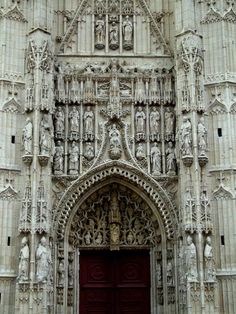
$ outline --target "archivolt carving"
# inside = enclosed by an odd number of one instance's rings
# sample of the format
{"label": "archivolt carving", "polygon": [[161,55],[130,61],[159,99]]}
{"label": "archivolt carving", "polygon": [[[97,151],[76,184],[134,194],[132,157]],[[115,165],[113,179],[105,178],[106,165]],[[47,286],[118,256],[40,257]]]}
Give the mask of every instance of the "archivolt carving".
{"label": "archivolt carving", "polygon": [[175,230],[177,230],[177,215],[174,206],[169,197],[159,184],[148,175],[129,164],[121,161],[113,161],[107,162],[96,167],[92,170],[81,177],[72,184],[65,193],[54,212],[54,219],[55,223],[54,230],[56,230],[58,239],[63,239],[65,235],[65,229],[71,213],[75,205],[84,194],[95,185],[104,181],[110,178],[120,178],[131,183],[134,185],[139,187],[156,206],[162,219],[166,234],[169,239],[173,238]]}

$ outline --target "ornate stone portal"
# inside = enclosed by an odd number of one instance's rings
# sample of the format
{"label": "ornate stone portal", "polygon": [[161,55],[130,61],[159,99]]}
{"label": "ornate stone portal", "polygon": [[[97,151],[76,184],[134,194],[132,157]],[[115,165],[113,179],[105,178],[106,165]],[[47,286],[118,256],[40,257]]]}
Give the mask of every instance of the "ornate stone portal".
{"label": "ornate stone portal", "polygon": [[[157,219],[153,211],[144,198],[139,195],[133,190],[131,186],[124,185],[121,180],[117,180],[112,183],[103,185],[87,197],[81,202],[79,206],[75,206],[65,236],[66,242],[60,241],[57,248],[57,310],[60,311],[63,307],[64,302],[61,296],[66,293],[68,308],[76,309],[76,303],[74,299],[78,292],[78,285],[74,279],[78,273],[79,257],[78,255],[80,250],[99,250],[129,250],[136,250],[149,249],[151,256],[151,274],[154,279],[152,289],[152,301],[161,312],[165,301],[168,303],[168,310],[175,309],[175,276],[172,267],[174,263],[174,245],[173,241],[167,241],[166,237],[162,232]],[[168,287],[168,302],[164,296],[164,282],[166,282]],[[168,272],[163,274],[162,270],[168,264]],[[167,256],[164,251],[167,245]]]}

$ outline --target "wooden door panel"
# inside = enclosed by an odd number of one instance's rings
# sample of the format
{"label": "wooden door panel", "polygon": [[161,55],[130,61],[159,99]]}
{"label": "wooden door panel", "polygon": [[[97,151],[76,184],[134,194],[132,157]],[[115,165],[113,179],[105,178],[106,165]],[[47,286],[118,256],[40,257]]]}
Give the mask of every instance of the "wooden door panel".
{"label": "wooden door panel", "polygon": [[150,313],[150,309],[149,290],[148,292],[146,288],[121,288],[123,289],[118,289],[117,294],[117,306],[118,310],[117,314],[124,314],[122,313],[130,314],[132,313],[137,314],[141,313],[142,314]]}
{"label": "wooden door panel", "polygon": [[115,252],[93,251],[82,251],[80,258],[80,314],[150,314],[150,277],[149,252],[145,251],[125,251]]}
{"label": "wooden door panel", "polygon": [[149,257],[148,255],[140,256],[136,255],[137,253],[132,256],[121,256],[117,265],[117,286],[120,287],[125,287],[130,286],[134,287],[136,286],[143,287],[147,287],[150,285],[149,270]]}
{"label": "wooden door panel", "polygon": [[99,288],[93,289],[91,288],[87,289],[83,289],[82,287],[80,294],[80,314],[112,314],[113,296],[113,291],[110,289],[97,289]]}
{"label": "wooden door panel", "polygon": [[111,264],[109,256],[105,255],[106,256],[101,256],[98,254],[94,254],[95,256],[88,254],[87,256],[83,256],[82,259],[80,266],[80,285],[83,287],[92,287],[90,288],[97,287],[111,287],[113,284],[113,275],[112,264]]}

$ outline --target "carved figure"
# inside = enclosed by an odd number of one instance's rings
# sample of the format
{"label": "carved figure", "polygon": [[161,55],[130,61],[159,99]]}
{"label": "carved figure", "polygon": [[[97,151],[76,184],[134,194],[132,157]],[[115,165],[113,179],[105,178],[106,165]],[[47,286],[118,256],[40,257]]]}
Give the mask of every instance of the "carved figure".
{"label": "carved figure", "polygon": [[167,163],[166,161],[167,174],[170,175],[175,175],[176,173],[176,161],[175,150],[172,142],[169,142],[166,151],[166,157]]}
{"label": "carved figure", "polygon": [[216,280],[215,268],[213,256],[213,251],[212,247],[211,238],[208,236],[206,239],[206,243],[204,251],[205,266],[206,270],[206,280],[211,282]]}
{"label": "carved figure", "polygon": [[137,148],[136,151],[136,158],[139,160],[141,160],[145,158],[146,157],[145,154],[144,147],[142,143],[139,143]]}
{"label": "carved figure", "polygon": [[205,156],[206,154],[207,145],[206,140],[207,134],[207,130],[204,124],[204,119],[205,118],[201,117],[199,122],[198,125],[197,132],[198,130],[198,141],[199,155],[201,156]]}
{"label": "carved figure", "polygon": [[93,111],[92,111],[90,106],[88,106],[87,109],[87,111],[85,111],[84,115],[83,119],[84,117],[84,130],[85,134],[90,135],[94,134],[93,133],[93,129],[94,115]]}
{"label": "carved figure", "polygon": [[63,286],[65,282],[65,269],[64,260],[62,260],[59,262],[58,271],[57,269],[58,275],[58,284],[59,286]]}
{"label": "carved figure", "polygon": [[162,282],[162,270],[161,263],[160,265],[157,261],[156,264],[156,277],[157,283],[159,286]]}
{"label": "carved figure", "polygon": [[75,141],[73,141],[72,144],[71,148],[69,152],[69,173],[75,175],[73,174],[78,174],[79,162],[79,148]]}
{"label": "carved figure", "polygon": [[91,142],[87,142],[85,145],[85,149],[84,156],[86,159],[90,161],[91,160],[94,158],[94,148]]}
{"label": "carved figure", "polygon": [[96,22],[95,34],[96,40],[96,46],[98,49],[102,49],[104,47],[105,35],[105,24],[104,20],[103,20],[101,15],[99,15],[99,19]]}
{"label": "carved figure", "polygon": [[129,16],[126,16],[125,20],[123,22],[123,35],[124,41],[130,43],[132,41],[133,27],[132,23],[129,19]]}
{"label": "carved figure", "polygon": [[121,146],[120,132],[117,128],[115,124],[114,123],[109,133],[110,143],[110,147],[111,149],[116,148],[120,148]]}
{"label": "carved figure", "polygon": [[68,267],[68,283],[69,287],[73,286],[74,281],[74,277],[73,264],[72,262],[69,262]]}
{"label": "carved figure", "polygon": [[50,155],[51,145],[51,137],[52,139],[51,129],[46,115],[44,115],[40,123],[40,154],[43,155],[49,156]]}
{"label": "carved figure", "polygon": [[18,278],[17,276],[18,281],[27,281],[29,278],[29,250],[28,241],[27,237],[24,237],[21,242],[21,248],[19,256],[19,271]]}
{"label": "carved figure", "polygon": [[127,236],[127,242],[129,245],[133,244],[134,238],[133,234],[130,232],[129,232]]}
{"label": "carved figure", "polygon": [[175,130],[175,114],[169,109],[171,108],[167,108],[165,114],[165,134],[167,138],[167,140],[171,139],[174,134]]}
{"label": "carved figure", "polygon": [[197,253],[196,248],[191,236],[188,236],[187,239],[186,257],[187,273],[186,273],[188,281],[197,281],[198,272],[197,271]]}
{"label": "carved figure", "polygon": [[138,77],[137,79],[135,91],[135,102],[138,103],[138,102],[140,103],[144,101],[145,99],[145,87],[144,82],[142,77]]}
{"label": "carved figure", "polygon": [[78,111],[74,105],[72,109],[72,110],[69,115],[70,123],[70,131],[73,133],[79,133],[79,118],[80,116]]}
{"label": "carved figure", "polygon": [[85,235],[84,240],[85,238],[85,243],[86,245],[90,245],[91,244],[92,236],[90,232],[91,231],[87,231],[87,233]]}
{"label": "carved figure", "polygon": [[152,112],[150,114],[150,135],[154,135],[154,136],[158,134],[159,132],[159,125],[160,117],[160,113],[158,112],[156,107],[154,107]]}
{"label": "carved figure", "polygon": [[110,28],[109,37],[109,47],[114,50],[118,48],[119,46],[119,40],[118,25],[114,22],[112,22],[112,24]]}
{"label": "carved figure", "polygon": [[27,117],[25,126],[23,130],[22,139],[24,150],[24,154],[27,155],[31,155],[32,153],[32,142],[33,130],[33,126],[31,121],[29,117],[28,119]]}
{"label": "carved figure", "polygon": [[57,174],[61,174],[63,173],[64,165],[64,157],[63,159],[64,150],[63,146],[61,142],[62,141],[58,141],[56,148],[55,146],[54,161],[53,165],[54,169],[54,173]]}
{"label": "carved figure", "polygon": [[50,258],[51,255],[48,249],[46,244],[47,242],[45,237],[42,237],[36,251],[36,279],[38,282],[42,282],[44,283],[48,281],[48,280],[50,265],[52,262]]}
{"label": "carved figure", "polygon": [[160,175],[161,173],[161,152],[157,145],[156,141],[151,149],[151,159],[152,169],[153,175]]}
{"label": "carved figure", "polygon": [[181,126],[179,135],[180,143],[180,151],[181,151],[183,156],[192,156],[192,126],[190,121],[187,117],[183,117],[183,122]]}
{"label": "carved figure", "polygon": [[64,122],[65,118],[64,113],[61,107],[58,107],[58,108],[55,114],[55,132],[60,134],[64,133]]}
{"label": "carved figure", "polygon": [[167,283],[170,285],[174,284],[173,283],[173,266],[171,261],[168,261],[166,271],[167,279]]}
{"label": "carved figure", "polygon": [[95,241],[95,242],[97,245],[101,245],[103,241],[103,237],[101,233],[102,232],[99,232]]}
{"label": "carved figure", "polygon": [[135,118],[136,120],[136,133],[144,133],[145,131],[145,122],[146,116],[143,110],[142,109],[141,105],[139,108],[138,106],[138,112],[137,110]]}

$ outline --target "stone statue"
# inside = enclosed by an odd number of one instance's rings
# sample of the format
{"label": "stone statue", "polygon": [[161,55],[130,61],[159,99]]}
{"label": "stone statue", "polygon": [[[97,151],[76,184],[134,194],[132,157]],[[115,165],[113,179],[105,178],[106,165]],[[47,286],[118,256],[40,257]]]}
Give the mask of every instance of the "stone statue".
{"label": "stone statue", "polygon": [[152,169],[153,175],[160,175],[161,173],[161,152],[157,145],[156,141],[151,149],[151,159]]}
{"label": "stone statue", "polygon": [[212,239],[208,236],[206,239],[206,243],[204,251],[205,266],[206,272],[206,281],[214,282],[216,279],[215,264],[214,266],[213,252],[211,240]]}
{"label": "stone statue", "polygon": [[64,149],[62,144],[61,141],[58,141],[57,146],[55,148],[54,158],[53,162],[54,174],[62,174],[64,169],[64,159],[63,155],[64,153]]}
{"label": "stone statue", "polygon": [[156,107],[154,107],[152,112],[150,114],[150,135],[153,136],[157,135],[159,132],[160,113],[159,112]]}
{"label": "stone statue", "polygon": [[87,231],[87,233],[85,235],[84,240],[85,238],[85,243],[86,245],[90,245],[92,240],[92,236],[90,232],[91,231]]}
{"label": "stone statue", "polygon": [[129,16],[126,16],[123,22],[122,29],[123,27],[123,36],[124,42],[128,42],[128,43],[132,42],[133,27],[132,23],[129,19]]}
{"label": "stone statue", "polygon": [[156,275],[157,285],[160,285],[162,282],[162,268],[160,263],[156,262]]}
{"label": "stone statue", "polygon": [[99,232],[95,241],[95,242],[97,245],[101,245],[103,241],[103,237],[101,233],[102,232]]}
{"label": "stone statue", "polygon": [[99,17],[97,21],[96,22],[95,32],[96,48],[100,49],[104,48],[105,36],[105,24],[104,20],[103,20],[101,15],[99,15]]}
{"label": "stone statue", "polygon": [[62,260],[59,262],[58,271],[57,269],[58,275],[58,285],[60,286],[64,286],[65,282],[65,269],[64,260]]}
{"label": "stone statue", "polygon": [[168,142],[168,147],[166,149],[166,164],[167,174],[170,175],[175,175],[176,173],[176,161],[175,150],[172,142]]}
{"label": "stone statue", "polygon": [[68,283],[69,287],[72,287],[74,283],[74,275],[73,264],[74,263],[70,262],[68,264]]}
{"label": "stone statue", "polygon": [[51,147],[51,139],[52,137],[50,125],[48,121],[48,119],[46,115],[44,115],[40,123],[40,154],[43,155],[49,156],[50,155]]}
{"label": "stone statue", "polygon": [[198,135],[198,141],[199,155],[201,156],[205,156],[206,154],[207,145],[206,140],[207,134],[207,130],[204,124],[204,119],[205,118],[201,117],[199,122],[198,125],[197,129]]}
{"label": "stone statue", "polygon": [[17,278],[19,282],[26,281],[28,281],[29,277],[29,250],[28,241],[27,237],[24,237],[21,242],[21,248],[19,256],[19,273]]}
{"label": "stone statue", "polygon": [[47,249],[46,238],[44,237],[42,237],[36,251],[36,278],[37,282],[40,282],[45,283],[48,281],[50,265],[52,262],[50,258],[51,255],[48,248]]}
{"label": "stone statue", "polygon": [[116,148],[120,148],[121,146],[120,132],[117,128],[115,124],[114,123],[109,133],[110,143],[110,147],[111,149]]}
{"label": "stone statue", "polygon": [[70,125],[70,132],[73,133],[77,133],[75,134],[79,133],[79,118],[80,116],[78,111],[74,105],[72,109],[73,110],[69,113]]}
{"label": "stone statue", "polygon": [[90,161],[91,160],[94,158],[94,148],[91,142],[86,142],[85,145],[84,157],[88,160]]}
{"label": "stone statue", "polygon": [[94,125],[93,127],[94,119],[94,115],[93,111],[92,111],[90,106],[88,106],[86,111],[84,113],[84,118],[83,116],[84,122],[84,130],[85,134],[89,135],[93,135]]}
{"label": "stone statue", "polygon": [[139,133],[145,133],[145,122],[146,116],[143,110],[142,109],[141,105],[139,108],[138,106],[138,112],[137,110],[135,118],[136,122],[136,131],[137,135]]}
{"label": "stone statue", "polygon": [[27,155],[32,155],[32,144],[33,130],[33,126],[31,121],[29,117],[26,119],[26,123],[25,126],[23,130],[22,139],[24,150],[24,154]]}
{"label": "stone statue", "polygon": [[173,266],[171,261],[168,261],[166,269],[167,280],[167,284],[172,285],[173,283]]}
{"label": "stone statue", "polygon": [[142,160],[146,157],[143,144],[141,143],[139,143],[136,150],[136,157],[138,160]]}
{"label": "stone statue", "polygon": [[75,141],[74,142],[73,140],[72,145],[69,151],[69,174],[74,175],[78,174],[79,164],[79,148]]}
{"label": "stone statue", "polygon": [[135,103],[140,103],[144,101],[145,101],[146,96],[145,95],[145,85],[142,77],[138,77],[136,82],[135,91]]}
{"label": "stone statue", "polygon": [[187,117],[183,117],[183,122],[181,126],[179,134],[180,146],[180,150],[183,156],[192,156],[192,127],[191,122]]}
{"label": "stone statue", "polygon": [[64,122],[65,118],[64,113],[61,107],[58,107],[58,108],[55,114],[55,132],[60,134],[64,133]]}
{"label": "stone statue", "polygon": [[117,49],[119,46],[119,33],[118,29],[119,29],[117,24],[114,22],[112,22],[109,33],[109,47],[113,50]]}
{"label": "stone statue", "polygon": [[174,135],[175,129],[175,114],[169,109],[171,108],[167,108],[165,114],[165,135],[167,140],[171,140]]}
{"label": "stone statue", "polygon": [[187,239],[186,255],[186,259],[187,273],[186,273],[188,281],[197,281],[198,274],[197,269],[197,253],[196,248],[191,236],[188,236]]}

